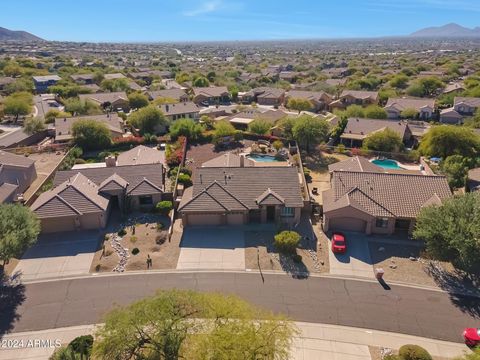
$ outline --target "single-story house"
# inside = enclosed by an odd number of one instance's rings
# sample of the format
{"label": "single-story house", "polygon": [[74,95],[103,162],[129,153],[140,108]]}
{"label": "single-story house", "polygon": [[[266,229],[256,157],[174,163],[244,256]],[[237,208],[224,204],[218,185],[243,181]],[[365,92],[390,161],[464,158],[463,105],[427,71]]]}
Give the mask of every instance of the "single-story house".
{"label": "single-story house", "polygon": [[85,116],[82,116],[66,118],[55,118],[55,142],[64,142],[72,140],[72,128],[73,124],[80,120],[92,120],[103,123],[107,126],[110,131],[112,139],[113,138],[121,137],[124,133],[124,123],[123,119],[118,116],[117,113],[108,113],[108,114]]}
{"label": "single-story house", "polygon": [[471,168],[468,172],[467,179],[467,187],[468,191],[472,192],[475,191],[480,191],[480,167],[472,169]]}
{"label": "single-story house", "polygon": [[100,229],[105,227],[112,207],[118,207],[122,211],[151,209],[158,202],[163,200],[165,191],[164,180],[164,169],[162,164],[151,164],[149,165],[114,166],[99,168],[90,168],[57,172],[53,181],[54,188],[41,194],[31,207],[32,211],[38,216],[41,222],[42,232],[46,233],[92,229]]}
{"label": "single-story house", "polygon": [[181,103],[166,104],[162,104],[158,106],[167,119],[174,121],[178,119],[185,118],[195,119],[195,120],[199,118],[199,114],[200,108],[193,102],[179,102]]}
{"label": "single-story house", "polygon": [[233,152],[226,152],[226,153],[205,162],[200,166],[205,167],[224,167],[222,168],[229,167],[243,167],[249,166],[247,167],[255,166],[255,161],[254,161],[243,155],[237,154]]}
{"label": "single-story house", "polygon": [[165,164],[165,151],[158,150],[157,148],[153,148],[143,145],[139,145],[127,151],[121,153],[117,156],[116,163],[117,166],[135,165],[156,164]]}
{"label": "single-story house", "polygon": [[104,79],[107,80],[123,79],[127,77],[121,73],[112,73],[110,74],[104,74]]}
{"label": "single-story house", "polygon": [[204,104],[215,105],[230,102],[230,94],[226,86],[219,86],[217,87],[211,87],[193,88],[193,101],[197,104]]}
{"label": "single-story house", "polygon": [[156,100],[157,98],[170,99],[175,100],[172,102],[185,102],[189,101],[189,97],[183,89],[179,89],[173,88],[174,89],[169,89],[154,91],[149,91],[146,93],[150,101]]}
{"label": "single-story house", "polygon": [[80,100],[85,101],[90,101],[97,104],[103,108],[110,108],[114,110],[120,109],[126,112],[128,112],[130,108],[127,94],[124,92],[111,92],[107,93],[83,94],[79,95]]}
{"label": "single-story house", "polygon": [[237,167],[200,167],[195,170],[192,187],[186,189],[183,196],[178,209],[184,226],[205,225],[240,225],[254,222],[263,223],[269,222],[294,226],[299,222],[304,203],[301,188],[301,178],[296,167],[256,167],[241,166]]}
{"label": "single-story house", "polygon": [[389,98],[384,108],[388,115],[388,119],[397,119],[401,117],[403,111],[409,109],[415,110],[418,114],[418,118],[425,120],[431,119],[434,113],[435,109],[435,99],[405,98]]}
{"label": "single-story house", "polygon": [[89,85],[94,83],[95,74],[74,74],[69,77],[72,79],[72,80],[79,84]]}
{"label": "single-story house", "polygon": [[287,103],[289,99],[293,98],[294,99],[298,99],[307,100],[311,102],[313,111],[318,111],[325,110],[328,106],[332,100],[332,96],[327,93],[323,91],[309,91],[295,90],[291,90],[286,94],[285,102]]}
{"label": "single-story house", "polygon": [[331,178],[331,189],[323,191],[323,231],[350,231],[363,232],[367,234],[392,234],[399,231],[411,233],[414,228],[416,218],[423,207],[433,205],[440,205],[444,199],[452,196],[446,177],[442,176],[416,174],[408,172],[398,172],[376,171],[369,168],[359,169],[340,169],[338,163],[336,169],[330,170]]}
{"label": "single-story house", "polygon": [[361,118],[349,118],[347,124],[343,133],[340,137],[342,143],[349,147],[360,147],[363,145],[363,141],[371,134],[388,129],[392,130],[398,134],[405,144],[408,144],[412,137],[412,133],[407,122],[399,120],[385,120]]}
{"label": "single-story house", "polygon": [[0,151],[0,203],[8,203],[17,200],[22,193],[24,193],[37,177],[34,161],[27,157],[10,153],[4,151]]}
{"label": "single-story house", "polygon": [[57,82],[61,80],[61,77],[57,75],[47,75],[43,76],[33,76],[33,80],[36,92],[39,93],[43,93],[47,91],[49,87],[54,85],[58,83]]}
{"label": "single-story house", "polygon": [[335,108],[339,108],[343,109],[349,106],[354,104],[363,106],[367,106],[373,104],[377,104],[379,99],[378,92],[374,91],[366,91],[348,90],[344,90],[338,99],[330,103],[330,107]]}
{"label": "single-story house", "polygon": [[247,92],[242,95],[242,103],[248,103],[255,102],[261,105],[279,106],[284,102],[285,92],[283,89],[275,88],[264,87],[260,87],[251,90]]}
{"label": "single-story house", "polygon": [[470,97],[455,97],[453,107],[442,110],[440,114],[440,122],[445,123],[452,124],[456,124],[463,123],[464,116],[465,117],[473,116],[478,108],[480,107],[480,98]]}
{"label": "single-story house", "polygon": [[455,82],[448,84],[443,90],[443,94],[458,93],[466,90],[465,86],[463,83],[459,82]]}
{"label": "single-story house", "polygon": [[261,119],[266,121],[271,124],[272,128],[276,122],[286,117],[287,115],[286,113],[280,110],[273,110],[261,111],[254,109],[251,110],[246,110],[242,112],[230,115],[225,120],[229,121],[234,127],[240,130],[245,130],[249,127],[247,126],[256,119]]}

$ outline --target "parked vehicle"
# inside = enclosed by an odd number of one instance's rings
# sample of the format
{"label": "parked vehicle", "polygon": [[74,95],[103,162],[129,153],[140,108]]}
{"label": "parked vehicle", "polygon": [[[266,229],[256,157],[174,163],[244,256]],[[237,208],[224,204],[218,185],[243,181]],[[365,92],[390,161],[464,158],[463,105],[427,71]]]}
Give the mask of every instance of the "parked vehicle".
{"label": "parked vehicle", "polygon": [[333,233],[331,240],[331,244],[332,252],[335,253],[345,253],[346,251],[346,241],[345,236],[341,233],[335,232],[337,233]]}
{"label": "parked vehicle", "polygon": [[476,347],[474,346],[480,345],[480,328],[466,328],[463,333],[464,338],[465,340],[465,344],[469,346]]}

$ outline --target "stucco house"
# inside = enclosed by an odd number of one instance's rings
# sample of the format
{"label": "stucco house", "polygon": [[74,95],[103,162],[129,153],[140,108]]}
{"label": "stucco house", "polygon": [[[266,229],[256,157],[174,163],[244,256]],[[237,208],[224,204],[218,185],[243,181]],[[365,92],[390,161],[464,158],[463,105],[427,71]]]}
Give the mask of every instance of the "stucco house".
{"label": "stucco house", "polygon": [[193,186],[186,189],[179,206],[178,210],[184,226],[205,225],[240,225],[255,222],[284,224],[293,226],[299,222],[304,203],[302,195],[300,177],[296,167],[268,167],[246,166],[241,165],[237,167],[205,167],[197,168],[194,173]]}
{"label": "stucco house", "polygon": [[410,233],[414,230],[415,220],[423,206],[440,205],[442,201],[452,195],[445,176],[433,176],[402,171],[391,172],[380,168],[373,164],[368,164],[366,159],[354,161],[350,159],[333,165],[329,168],[330,173],[331,189],[323,191],[323,231],[354,231],[369,234],[392,234],[396,232],[405,232]]}
{"label": "stucco house", "polygon": [[373,104],[377,104],[379,99],[378,92],[374,91],[366,91],[348,90],[344,90],[338,99],[330,103],[330,108],[338,108],[343,109],[349,106],[354,104],[363,106],[367,106]]}
{"label": "stucco house", "polygon": [[230,102],[230,94],[228,91],[227,87],[223,86],[219,86],[217,87],[210,87],[194,88],[192,89],[193,93],[193,101],[197,104],[205,104],[214,105],[226,103]]}
{"label": "stucco house", "polygon": [[151,209],[158,202],[165,198],[164,171],[162,164],[150,164],[148,165],[114,166],[99,168],[89,168],[57,172],[53,181],[54,188],[41,194],[31,207],[32,211],[39,217],[43,233],[105,228],[112,207],[117,207],[122,211]]}
{"label": "stucco house", "polygon": [[72,140],[72,128],[75,123],[80,120],[91,120],[102,123],[106,125],[110,131],[111,137],[114,138],[121,137],[124,133],[124,123],[123,119],[118,116],[117,113],[108,113],[108,114],[85,116],[82,116],[66,118],[55,118],[55,142],[64,142]]}
{"label": "stucco house", "polygon": [[199,118],[199,114],[200,108],[193,102],[181,102],[179,103],[167,104],[163,104],[158,106],[160,110],[165,116],[165,117],[171,121],[174,121],[178,119],[184,118],[188,118],[196,120]]}
{"label": "stucco house", "polygon": [[247,92],[242,95],[241,100],[244,103],[248,103],[255,102],[261,105],[279,106],[284,102],[285,92],[283,89],[276,88],[262,87],[258,87],[260,88],[255,88]]}
{"label": "stucco house", "polygon": [[105,93],[83,94],[79,95],[80,100],[85,101],[90,101],[97,104],[104,109],[109,108],[115,111],[118,109],[128,112],[130,108],[127,94],[124,92],[108,92],[110,93]]}
{"label": "stucco house", "polygon": [[431,119],[434,113],[435,109],[435,99],[405,98],[389,98],[384,108],[388,115],[388,119],[397,119],[401,117],[403,111],[409,109],[415,110],[419,114],[416,116],[420,119],[427,120]]}
{"label": "stucco house", "polygon": [[153,101],[159,98],[168,99],[169,99],[173,100],[177,102],[185,102],[189,101],[189,97],[183,89],[178,89],[172,88],[174,89],[168,89],[153,91],[149,91],[146,93],[149,99],[149,100]]}
{"label": "stucco house", "polygon": [[408,144],[412,137],[412,133],[407,122],[398,120],[385,120],[361,118],[349,118],[343,133],[340,137],[341,142],[348,147],[360,147],[363,145],[363,141],[371,134],[389,129],[398,134],[405,144]]}
{"label": "stucco house", "polygon": [[49,87],[55,85],[62,79],[60,76],[56,75],[45,75],[43,76],[33,76],[32,78],[34,83],[35,89],[37,93],[42,93],[47,92]]}
{"label": "stucco house", "polygon": [[15,201],[23,193],[24,193],[37,177],[36,169],[34,164],[34,160],[24,156],[18,155],[3,151],[0,151],[0,203],[9,203]]}
{"label": "stucco house", "polygon": [[472,169],[471,168],[468,172],[467,179],[467,190],[471,192],[476,191],[480,191],[480,167]]}
{"label": "stucco house", "polygon": [[289,99],[293,98],[296,99],[301,99],[310,101],[312,104],[312,111],[318,111],[325,110],[332,101],[332,96],[325,92],[321,91],[314,91],[294,90],[290,90],[287,94],[285,99],[285,103],[287,103]]}
{"label": "stucco house", "polygon": [[463,118],[473,116],[478,108],[480,108],[480,98],[470,97],[455,97],[453,107],[448,108],[441,111],[440,116],[440,122],[448,124],[458,124],[463,123]]}

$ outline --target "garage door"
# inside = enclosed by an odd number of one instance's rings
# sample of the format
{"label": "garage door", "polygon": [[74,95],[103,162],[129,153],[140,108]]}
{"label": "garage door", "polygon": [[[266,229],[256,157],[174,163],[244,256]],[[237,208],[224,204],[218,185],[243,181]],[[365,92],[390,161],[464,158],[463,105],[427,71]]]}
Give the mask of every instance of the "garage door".
{"label": "garage door", "polygon": [[243,225],[244,223],[244,218],[243,214],[228,214],[227,217],[227,224],[232,225]]}
{"label": "garage door", "polygon": [[222,223],[221,219],[222,215],[214,214],[192,214],[188,215],[188,225],[194,226],[197,225],[219,225]]}
{"label": "garage door", "polygon": [[329,224],[329,229],[333,231],[346,231],[365,232],[366,226],[366,221],[360,219],[354,218],[336,218],[334,219],[330,219]]}
{"label": "garage door", "polygon": [[74,218],[58,218],[54,219],[42,219],[41,222],[41,229],[42,233],[62,232],[67,231],[73,231],[77,228],[75,228],[75,223]]}

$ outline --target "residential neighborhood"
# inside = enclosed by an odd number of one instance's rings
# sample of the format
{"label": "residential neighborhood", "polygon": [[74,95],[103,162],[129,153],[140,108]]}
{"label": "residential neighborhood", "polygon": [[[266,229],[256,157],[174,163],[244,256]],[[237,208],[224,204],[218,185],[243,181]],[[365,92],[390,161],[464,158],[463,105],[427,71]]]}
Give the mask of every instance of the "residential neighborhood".
{"label": "residential neighborhood", "polygon": [[[0,30],[0,359],[216,359],[477,360],[480,351],[480,32],[454,24],[423,29],[409,35],[394,36],[387,32],[372,36],[336,39],[299,36],[296,28],[309,26],[292,23],[292,38],[275,24],[298,14],[273,7],[266,12],[263,2],[248,22],[231,20],[247,5],[215,0],[189,10],[190,4],[151,5],[160,13],[168,7],[170,16],[179,19],[192,40],[134,40],[138,34],[151,35],[143,26],[122,25],[110,31],[111,41],[98,35],[97,41],[45,39],[24,31]],[[128,14],[124,8],[113,9],[87,0],[90,9],[98,5],[108,24],[116,14]],[[212,42],[195,37],[196,32],[205,34],[208,22],[219,24]],[[270,17],[271,34],[258,25],[265,14]],[[430,2],[422,7],[446,11],[452,6]],[[126,27],[133,29],[123,42],[115,38]],[[392,4],[368,5],[390,13]],[[263,36],[248,37],[255,25]],[[230,34],[233,27],[237,35],[224,39],[221,33]],[[53,7],[61,13],[72,4]],[[310,12],[324,10],[312,2]],[[341,9],[333,2],[324,9]],[[147,22],[146,9],[137,9]],[[411,10],[409,1],[398,8]],[[72,25],[80,15],[71,13]]]}

